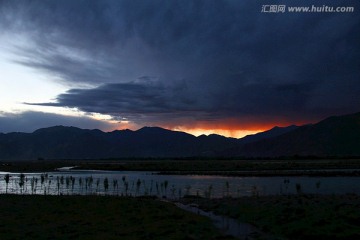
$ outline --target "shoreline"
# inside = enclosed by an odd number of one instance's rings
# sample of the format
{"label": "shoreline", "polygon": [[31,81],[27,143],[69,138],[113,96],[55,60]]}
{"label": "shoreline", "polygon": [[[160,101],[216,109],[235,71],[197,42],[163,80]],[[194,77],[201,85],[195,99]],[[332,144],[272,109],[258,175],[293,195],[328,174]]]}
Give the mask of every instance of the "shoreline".
{"label": "shoreline", "polygon": [[218,176],[241,177],[292,177],[299,176],[320,177],[334,177],[338,176],[340,177],[347,176],[356,177],[360,177],[360,169],[343,169],[345,170],[320,169],[316,170],[312,169],[313,170],[288,170],[274,171],[270,170],[248,171],[161,171],[157,174],[162,175],[201,175]]}
{"label": "shoreline", "polygon": [[170,160],[113,160],[109,161],[103,160],[64,160],[24,161],[14,161],[0,162],[0,171],[4,172],[19,173],[50,172],[57,171],[62,169],[69,170],[97,170],[120,171],[137,171],[156,172],[162,175],[213,175],[239,177],[253,177],[298,176],[330,177],[339,176],[352,176],[356,177],[360,176],[360,159],[339,159],[287,160],[280,160],[276,159],[272,160]]}

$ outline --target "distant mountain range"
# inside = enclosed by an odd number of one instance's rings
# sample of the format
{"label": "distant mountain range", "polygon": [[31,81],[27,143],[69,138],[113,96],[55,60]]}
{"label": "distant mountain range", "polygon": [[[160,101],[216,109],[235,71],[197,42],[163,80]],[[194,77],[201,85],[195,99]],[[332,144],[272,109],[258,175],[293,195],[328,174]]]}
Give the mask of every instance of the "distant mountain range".
{"label": "distant mountain range", "polygon": [[348,115],[331,117],[318,123],[301,126],[275,127],[267,131],[239,139],[229,138],[214,134],[208,136],[202,135],[198,137],[182,132],[168,130],[157,127],[145,127],[136,131],[128,130],[118,130],[111,132],[103,132],[99,130],[89,130],[70,127],[58,126],[40,129],[32,133],[0,133],[0,160],[55,159],[90,159],[113,158],[174,158],[197,157],[229,157],[233,158],[296,156],[360,156],[360,113]]}
{"label": "distant mountain range", "polygon": [[298,155],[301,156],[360,156],[360,113],[355,114],[330,117],[315,124],[304,125],[295,129],[271,138],[263,139],[247,144],[238,149],[233,149],[232,155],[241,155],[249,157],[267,157],[290,156]]}

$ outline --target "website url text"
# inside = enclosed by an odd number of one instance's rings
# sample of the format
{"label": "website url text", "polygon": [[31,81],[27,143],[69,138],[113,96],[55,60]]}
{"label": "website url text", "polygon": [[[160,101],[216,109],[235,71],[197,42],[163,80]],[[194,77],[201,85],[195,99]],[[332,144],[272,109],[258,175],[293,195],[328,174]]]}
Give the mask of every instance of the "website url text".
{"label": "website url text", "polygon": [[284,12],[302,13],[350,13],[354,12],[354,7],[349,6],[345,7],[345,6],[340,7],[328,6],[327,5],[317,6],[314,5],[305,7],[303,6],[295,6],[277,5],[262,5],[261,13],[286,13]]}

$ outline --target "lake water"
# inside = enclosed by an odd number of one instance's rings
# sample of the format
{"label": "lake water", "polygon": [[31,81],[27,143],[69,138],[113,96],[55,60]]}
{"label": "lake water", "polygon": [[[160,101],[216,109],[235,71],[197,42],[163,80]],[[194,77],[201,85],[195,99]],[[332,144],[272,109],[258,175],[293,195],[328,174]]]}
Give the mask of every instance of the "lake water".
{"label": "lake water", "polygon": [[229,196],[235,197],[257,195],[295,194],[299,192],[308,193],[331,194],[342,194],[351,193],[360,194],[360,177],[275,177],[235,177],[215,176],[193,175],[158,175],[154,172],[124,171],[81,171],[72,170],[68,171],[62,171],[48,172],[41,177],[42,173],[24,173],[24,178],[22,179],[19,173],[8,173],[10,177],[7,185],[5,179],[6,172],[0,172],[0,193],[25,194],[50,194],[54,195],[63,194],[78,194],[82,195],[89,194],[131,195],[134,196],[147,195],[166,196],[169,198],[176,198],[186,195],[196,195],[214,198]]}

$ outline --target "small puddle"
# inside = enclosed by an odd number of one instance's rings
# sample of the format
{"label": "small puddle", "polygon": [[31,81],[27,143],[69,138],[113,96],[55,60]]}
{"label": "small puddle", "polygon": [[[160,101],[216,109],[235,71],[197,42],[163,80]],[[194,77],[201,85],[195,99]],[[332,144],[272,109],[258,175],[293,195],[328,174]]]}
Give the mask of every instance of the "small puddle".
{"label": "small puddle", "polygon": [[185,205],[181,203],[176,202],[175,205],[180,208],[187,211],[207,217],[211,219],[216,227],[222,231],[226,235],[230,235],[239,239],[258,239],[259,236],[264,235],[256,227],[250,224],[240,222],[235,219],[221,215],[217,215],[211,212],[204,211],[192,204],[188,205]]}

